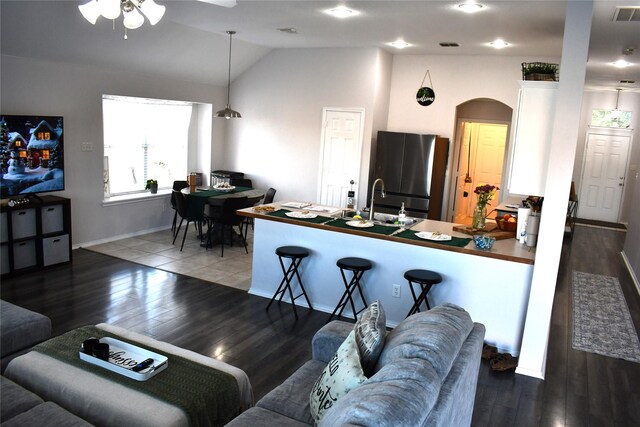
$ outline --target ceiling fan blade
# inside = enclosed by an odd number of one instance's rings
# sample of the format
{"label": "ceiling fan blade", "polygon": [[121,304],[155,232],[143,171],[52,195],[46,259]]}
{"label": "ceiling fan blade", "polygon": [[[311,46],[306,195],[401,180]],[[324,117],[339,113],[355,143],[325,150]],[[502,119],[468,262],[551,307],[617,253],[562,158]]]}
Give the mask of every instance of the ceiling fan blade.
{"label": "ceiling fan blade", "polygon": [[235,0],[196,0],[203,2],[215,5],[224,7],[231,8],[235,7],[237,5],[237,1]]}

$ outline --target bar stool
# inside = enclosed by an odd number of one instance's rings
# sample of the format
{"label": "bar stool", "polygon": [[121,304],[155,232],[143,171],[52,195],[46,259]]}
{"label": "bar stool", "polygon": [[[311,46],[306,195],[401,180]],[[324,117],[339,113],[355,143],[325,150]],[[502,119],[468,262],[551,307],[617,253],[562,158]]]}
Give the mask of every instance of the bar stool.
{"label": "bar stool", "polygon": [[[339,302],[332,313],[327,323],[337,314],[337,318],[340,319],[342,313],[347,303],[350,303],[355,320],[358,314],[365,309],[368,305],[363,294],[360,281],[365,271],[370,270],[373,266],[371,262],[362,258],[352,257],[340,258],[336,263],[340,270],[344,283],[346,289]],[[353,295],[357,288],[364,306],[362,309],[356,312],[355,305],[353,299]],[[345,274],[345,270],[351,271],[353,275],[350,281],[348,282]]]}
{"label": "bar stool", "polygon": [[[295,316],[298,319],[295,302],[297,298],[304,296],[310,309],[314,310],[308,298],[298,271],[301,261],[310,255],[309,251],[305,248],[297,246],[283,246],[277,248],[275,252],[278,256],[279,260],[284,276],[277,290],[273,296],[266,309],[268,311],[275,298],[279,296],[278,303],[280,303],[286,291],[288,291]],[[291,284],[294,275],[296,276],[301,290],[300,294],[294,297]],[[282,258],[288,258],[291,262],[286,269]]]}
{"label": "bar stool", "polygon": [[[412,270],[409,270],[404,273],[404,277],[409,283],[409,285],[414,301],[413,305],[406,317],[421,311],[420,310],[420,306],[424,301],[428,311],[430,308],[427,295],[433,285],[440,283],[442,280],[442,276],[435,272],[427,270],[417,269]],[[421,289],[420,293],[416,295],[413,284],[416,283],[420,285]]]}

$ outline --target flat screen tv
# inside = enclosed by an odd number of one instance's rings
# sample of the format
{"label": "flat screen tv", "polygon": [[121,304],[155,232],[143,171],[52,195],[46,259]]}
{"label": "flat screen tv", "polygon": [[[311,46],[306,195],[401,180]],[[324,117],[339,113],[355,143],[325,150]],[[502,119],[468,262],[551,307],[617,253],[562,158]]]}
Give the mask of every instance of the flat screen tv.
{"label": "flat screen tv", "polygon": [[0,186],[2,198],[16,197],[56,191],[61,191],[65,189],[64,176],[64,144],[63,117],[56,116],[0,115]]}

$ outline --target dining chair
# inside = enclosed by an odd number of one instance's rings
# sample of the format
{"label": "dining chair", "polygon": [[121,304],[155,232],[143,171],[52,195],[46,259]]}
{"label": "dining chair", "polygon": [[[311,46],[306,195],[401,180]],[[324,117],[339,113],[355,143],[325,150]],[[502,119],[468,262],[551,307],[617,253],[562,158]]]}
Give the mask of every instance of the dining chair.
{"label": "dining chair", "polygon": [[230,185],[238,187],[244,187],[253,188],[251,179],[241,178],[230,178]]}
{"label": "dining chair", "polygon": [[216,234],[221,246],[221,257],[224,257],[225,235],[225,231],[229,231],[229,238],[230,246],[233,246],[233,226],[239,227],[239,236],[248,255],[248,250],[245,236],[242,229],[244,217],[237,214],[235,211],[248,207],[248,199],[245,195],[244,197],[234,197],[226,198],[219,210],[212,210],[207,217],[208,226],[207,237],[207,249],[212,243],[212,234]]}
{"label": "dining chair", "polygon": [[[178,213],[177,211],[175,197],[172,191],[170,200],[171,202],[171,208],[175,210],[172,224],[171,231],[174,232],[176,227]],[[188,187],[188,184],[186,180],[177,180],[173,182],[173,186],[172,190],[179,191],[184,188]]]}
{"label": "dining chair", "polygon": [[171,195],[175,198],[176,204],[176,213],[181,216],[180,222],[174,234],[173,243],[174,245],[183,222],[186,218],[187,221],[184,232],[180,251],[184,250],[183,249],[188,227],[190,222],[194,222],[196,229],[200,236],[202,236],[202,222],[204,218],[203,212],[192,212],[187,203],[186,196],[178,190],[173,190]]}
{"label": "dining chair", "polygon": [[272,188],[269,188],[266,193],[264,197],[263,204],[268,204],[273,202],[275,194],[276,194],[276,189]]}

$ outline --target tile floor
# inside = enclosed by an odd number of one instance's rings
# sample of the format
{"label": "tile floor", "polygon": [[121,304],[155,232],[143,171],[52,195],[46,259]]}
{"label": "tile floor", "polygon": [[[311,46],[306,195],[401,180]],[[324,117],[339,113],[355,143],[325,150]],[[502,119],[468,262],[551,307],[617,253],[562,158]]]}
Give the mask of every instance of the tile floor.
{"label": "tile floor", "polygon": [[224,257],[220,257],[220,246],[216,245],[212,248],[206,249],[200,246],[200,242],[192,225],[190,225],[185,242],[183,250],[179,251],[184,227],[181,230],[174,246],[172,242],[172,234],[170,230],[166,230],[87,247],[86,249],[145,265],[244,290],[248,290],[251,282],[253,243],[253,234],[250,226],[247,237],[249,254],[247,254],[241,244],[234,239],[234,246],[225,245],[224,252]]}

